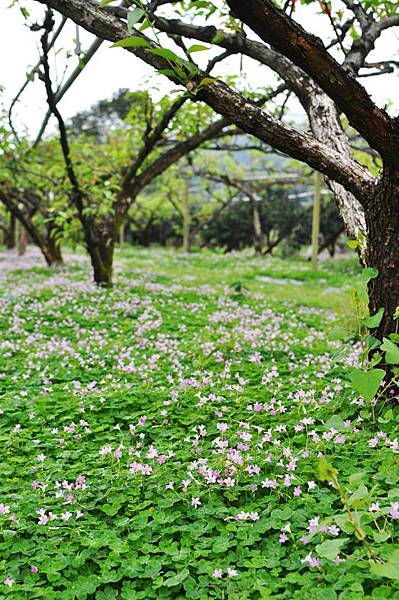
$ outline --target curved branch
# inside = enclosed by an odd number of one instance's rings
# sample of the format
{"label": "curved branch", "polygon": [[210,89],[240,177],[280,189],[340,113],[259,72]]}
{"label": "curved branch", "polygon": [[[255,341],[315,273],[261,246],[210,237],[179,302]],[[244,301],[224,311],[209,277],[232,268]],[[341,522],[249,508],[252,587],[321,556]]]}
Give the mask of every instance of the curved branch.
{"label": "curved branch", "polygon": [[246,0],[245,5],[239,0],[226,0],[234,15],[248,25],[253,31],[312,77],[346,115],[352,126],[360,132],[369,144],[390,160],[399,161],[397,154],[399,134],[393,120],[371,100],[365,89],[328,53],[320,39],[306,31],[273,4],[272,0]]}

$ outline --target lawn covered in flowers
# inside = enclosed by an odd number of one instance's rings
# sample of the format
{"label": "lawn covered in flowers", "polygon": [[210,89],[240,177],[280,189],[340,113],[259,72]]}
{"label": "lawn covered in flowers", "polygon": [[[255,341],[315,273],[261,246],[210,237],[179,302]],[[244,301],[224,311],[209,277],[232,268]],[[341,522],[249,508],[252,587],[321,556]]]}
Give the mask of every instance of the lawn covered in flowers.
{"label": "lawn covered in flowers", "polygon": [[68,268],[58,272],[42,268],[37,258],[13,264],[8,254],[1,254],[0,309],[1,348],[0,359],[0,526],[0,597],[70,599],[220,598],[241,600],[262,598],[328,600],[399,598],[399,481],[396,407],[377,403],[371,410],[348,385],[348,365],[356,365],[358,348],[343,354],[333,329],[350,309],[350,288],[359,278],[354,262],[323,266],[318,273],[311,272],[308,263],[201,254],[187,256],[161,251],[130,250],[120,254],[114,290],[97,290],[90,282],[87,263],[70,255]]}

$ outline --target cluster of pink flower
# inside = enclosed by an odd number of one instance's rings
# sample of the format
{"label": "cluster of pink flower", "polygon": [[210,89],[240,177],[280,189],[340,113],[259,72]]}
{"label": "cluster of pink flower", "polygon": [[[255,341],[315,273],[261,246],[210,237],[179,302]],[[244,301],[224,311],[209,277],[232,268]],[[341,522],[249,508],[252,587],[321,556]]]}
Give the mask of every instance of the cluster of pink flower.
{"label": "cluster of pink flower", "polygon": [[[213,571],[212,576],[216,579],[220,579],[222,578],[224,573],[223,569],[219,568],[218,568]],[[234,577],[238,575],[238,573],[236,569],[228,567],[226,570],[226,575],[229,577]]]}
{"label": "cluster of pink flower", "polygon": [[[35,512],[39,515],[38,524],[41,525],[45,525],[50,522],[60,519],[64,522],[68,522],[74,514],[68,511],[67,511],[58,515],[50,511],[49,511],[47,515],[47,509],[42,508]],[[76,510],[75,515],[76,519],[82,518],[84,514],[81,510]]]}

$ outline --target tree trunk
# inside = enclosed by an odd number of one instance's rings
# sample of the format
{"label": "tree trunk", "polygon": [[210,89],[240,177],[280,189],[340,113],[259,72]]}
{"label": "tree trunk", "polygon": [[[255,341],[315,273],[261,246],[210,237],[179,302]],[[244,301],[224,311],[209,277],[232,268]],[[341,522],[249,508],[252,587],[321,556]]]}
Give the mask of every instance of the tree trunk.
{"label": "tree trunk", "polygon": [[[337,109],[334,103],[317,85],[313,84],[313,88],[308,96],[309,102],[306,108],[311,126],[312,131],[318,140],[333,148],[349,159],[352,154],[348,138],[343,130]],[[366,236],[366,228],[365,217],[363,208],[357,199],[341,185],[331,179],[325,178],[327,183],[333,193],[340,213],[345,225],[346,231],[350,239],[357,239],[360,233]]]}
{"label": "tree trunk", "polygon": [[380,325],[374,334],[379,340],[396,331],[396,322],[394,318],[395,311],[399,305],[399,172],[386,168],[383,175],[380,187],[375,197],[371,199],[370,204],[366,211],[366,220],[368,229],[367,266],[378,270],[378,276],[370,281],[368,285],[370,315],[375,314],[380,308],[384,308],[384,314]]}
{"label": "tree trunk", "polygon": [[28,232],[25,227],[21,225],[19,229],[18,242],[18,255],[20,256],[24,256],[26,252],[28,241]]}
{"label": "tree trunk", "polygon": [[105,287],[110,288],[113,284],[112,278],[113,274],[113,265],[114,241],[113,241],[107,245],[100,243],[95,245],[88,249],[93,269],[94,282],[100,287]]}
{"label": "tree trunk", "polygon": [[252,218],[253,234],[254,242],[255,256],[262,256],[262,231],[260,215],[259,210],[259,204],[254,194],[250,194],[249,198],[250,198],[252,214]]}
{"label": "tree trunk", "polygon": [[286,238],[290,235],[291,231],[283,233],[277,237],[274,241],[270,241],[263,253],[265,255],[272,255],[274,249]]}
{"label": "tree trunk", "polygon": [[326,238],[324,242],[320,244],[319,249],[319,254],[326,249],[329,251],[331,257],[335,256],[336,243],[339,237],[343,232],[344,234],[345,228],[343,224],[338,230]]}
{"label": "tree trunk", "polygon": [[120,227],[120,223],[115,220],[113,214],[99,224],[87,219],[83,219],[82,223],[84,230],[87,250],[90,257],[93,270],[93,278],[95,283],[100,287],[111,288],[113,284],[112,278],[113,276],[113,261],[115,244]]}
{"label": "tree trunk", "polygon": [[56,238],[57,229],[51,221],[47,223],[46,242],[46,260],[50,266],[59,266],[63,264],[63,260],[60,243]]}
{"label": "tree trunk", "polygon": [[10,212],[9,215],[9,221],[7,231],[5,236],[5,240],[4,240],[6,248],[9,250],[14,249],[16,246],[16,218],[14,214]]}
{"label": "tree trunk", "polygon": [[50,261],[49,266],[59,266],[63,265],[63,258],[60,245],[52,237],[48,239],[47,249],[48,257]]}

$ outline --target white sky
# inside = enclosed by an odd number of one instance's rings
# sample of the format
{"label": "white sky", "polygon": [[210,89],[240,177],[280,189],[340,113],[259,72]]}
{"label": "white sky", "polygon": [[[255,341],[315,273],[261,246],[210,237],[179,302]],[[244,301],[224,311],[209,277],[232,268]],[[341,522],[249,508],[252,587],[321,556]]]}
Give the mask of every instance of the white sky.
{"label": "white sky", "polygon": [[[68,118],[80,110],[87,108],[98,100],[109,97],[119,88],[141,89],[149,83],[157,88],[159,94],[168,94],[173,88],[166,78],[157,74],[148,66],[123,49],[110,49],[110,42],[105,42],[71,89],[67,93],[60,105],[64,117]],[[6,108],[25,80],[26,73],[36,62],[39,54],[38,47],[40,34],[31,32],[27,27],[18,7],[8,8],[8,0],[0,0],[0,54],[1,58],[0,77],[0,84],[6,88],[2,98]],[[26,127],[30,136],[34,136],[47,109],[43,83],[39,81],[30,84],[14,114],[15,123],[20,130]],[[362,78],[362,82],[380,106],[392,102],[391,112],[397,115],[399,103],[399,81],[397,75],[386,75],[373,78]],[[399,28],[396,28],[396,33],[391,30],[384,33],[376,45],[376,50],[369,56],[369,61],[387,58],[399,58]],[[69,22],[57,46],[60,51],[54,61],[58,77],[62,77],[66,63],[66,50],[74,50],[75,26]],[[268,69],[258,66],[244,56],[244,70],[247,71],[248,81],[255,85],[261,81],[263,85],[270,85],[275,79]],[[310,30],[317,27],[316,34],[322,35],[328,31],[328,25],[325,17],[315,16],[313,8],[301,7],[300,14],[304,15],[302,21]],[[41,22],[44,9],[32,0],[25,0],[23,4]],[[232,57],[223,69],[223,73],[235,74],[238,69],[238,57]],[[81,30],[81,41],[86,49],[94,38]],[[298,117],[300,112],[299,104],[291,104],[291,114],[293,118]],[[77,57],[73,55],[68,63],[72,69],[77,63]]]}

